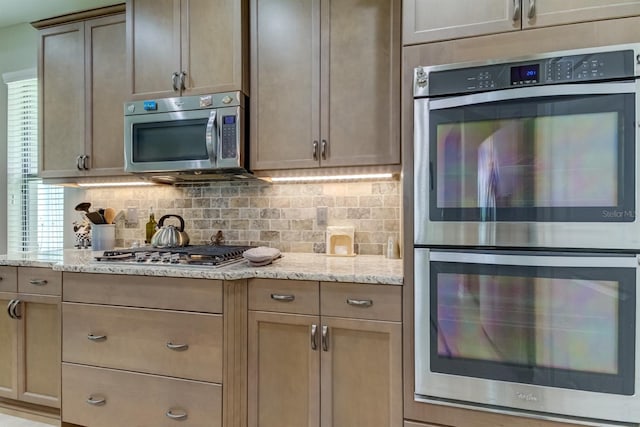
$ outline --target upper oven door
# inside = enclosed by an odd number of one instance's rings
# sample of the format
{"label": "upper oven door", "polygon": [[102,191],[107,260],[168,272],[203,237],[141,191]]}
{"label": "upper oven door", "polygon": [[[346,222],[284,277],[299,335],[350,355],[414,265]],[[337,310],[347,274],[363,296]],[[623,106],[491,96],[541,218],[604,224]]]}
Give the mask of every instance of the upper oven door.
{"label": "upper oven door", "polygon": [[638,86],[637,81],[574,84],[526,87],[452,97],[415,99],[415,117],[415,244],[565,248],[636,248],[640,246],[640,227],[636,218],[638,160],[636,155]]}
{"label": "upper oven door", "polygon": [[186,111],[155,113],[125,116],[125,171],[130,172],[163,172],[206,169],[215,169],[219,136],[218,116],[216,108]]}

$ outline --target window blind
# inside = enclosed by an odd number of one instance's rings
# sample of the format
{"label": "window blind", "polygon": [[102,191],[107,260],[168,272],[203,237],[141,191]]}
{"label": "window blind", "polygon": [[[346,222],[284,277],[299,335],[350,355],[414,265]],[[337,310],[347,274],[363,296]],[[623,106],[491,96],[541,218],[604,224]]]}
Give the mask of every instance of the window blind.
{"label": "window blind", "polygon": [[63,248],[63,222],[64,188],[44,184],[37,176],[38,166],[38,86],[34,71],[3,74],[3,78],[7,86],[7,211],[7,248],[9,252],[42,251],[58,250]]}

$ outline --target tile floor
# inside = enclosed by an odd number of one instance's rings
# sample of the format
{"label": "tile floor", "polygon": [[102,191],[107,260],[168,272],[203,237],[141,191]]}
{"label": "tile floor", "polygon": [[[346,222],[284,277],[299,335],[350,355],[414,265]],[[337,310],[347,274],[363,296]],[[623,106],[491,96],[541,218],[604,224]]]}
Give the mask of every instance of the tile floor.
{"label": "tile floor", "polygon": [[2,414],[0,412],[0,427],[50,427],[56,424],[47,424],[40,422],[32,421],[8,415]]}

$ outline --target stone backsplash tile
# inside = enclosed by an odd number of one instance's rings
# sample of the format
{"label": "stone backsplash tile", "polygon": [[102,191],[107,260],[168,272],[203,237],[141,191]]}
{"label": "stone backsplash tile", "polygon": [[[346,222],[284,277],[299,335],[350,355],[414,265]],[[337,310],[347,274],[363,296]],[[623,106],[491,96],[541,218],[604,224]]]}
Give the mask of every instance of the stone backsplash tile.
{"label": "stone backsplash tile", "polygon": [[[316,221],[316,211],[319,206],[328,207],[328,225],[351,226],[355,228],[355,253],[381,255],[385,253],[387,240],[391,237],[399,238],[401,212],[400,183],[395,181],[349,183],[311,184],[272,184],[261,181],[253,181],[195,184],[180,186],[159,186],[146,188],[96,189],[87,190],[86,199],[96,207],[114,207],[117,211],[132,208],[138,209],[138,217],[119,220],[116,227],[116,245],[127,247],[135,243],[143,243],[150,207],[154,211],[157,221],[165,214],[176,214],[182,216],[192,244],[206,244],[218,230],[222,230],[227,244],[272,246],[287,252],[325,252],[325,226],[319,226]],[[177,220],[169,218],[166,223],[177,224]]]}

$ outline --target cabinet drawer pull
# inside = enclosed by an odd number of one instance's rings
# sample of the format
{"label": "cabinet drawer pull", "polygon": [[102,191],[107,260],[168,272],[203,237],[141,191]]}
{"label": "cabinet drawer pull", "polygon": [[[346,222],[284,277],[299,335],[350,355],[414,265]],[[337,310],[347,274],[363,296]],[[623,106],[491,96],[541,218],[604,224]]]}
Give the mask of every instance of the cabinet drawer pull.
{"label": "cabinet drawer pull", "polygon": [[89,396],[89,397],[86,401],[86,403],[96,406],[101,406],[106,404],[106,399],[104,398],[97,398],[93,396]]}
{"label": "cabinet drawer pull", "polygon": [[328,335],[329,333],[328,326],[324,325],[322,327],[322,348],[325,352],[329,350]]}
{"label": "cabinet drawer pull", "polygon": [[166,345],[167,348],[176,351],[186,351],[189,347],[189,345],[187,344],[174,344],[170,342],[167,342]]}
{"label": "cabinet drawer pull", "polygon": [[527,15],[528,19],[531,20],[535,17],[535,16],[536,10],[535,12],[536,5],[536,1],[534,0],[529,0],[529,9]]}
{"label": "cabinet drawer pull", "polygon": [[311,327],[311,349],[313,350],[317,350],[317,326],[316,324],[312,324]]}
{"label": "cabinet drawer pull", "polygon": [[86,337],[90,340],[95,342],[99,342],[106,341],[107,337],[106,335],[96,335],[90,334]]}
{"label": "cabinet drawer pull", "polygon": [[15,319],[13,311],[13,306],[16,301],[17,300],[10,300],[8,304],[7,305],[7,313],[10,318]]}
{"label": "cabinet drawer pull", "polygon": [[19,305],[21,301],[19,300],[13,300],[13,301],[10,307],[10,316],[14,319],[20,319],[23,317],[17,311]]}
{"label": "cabinet drawer pull", "polygon": [[520,4],[521,0],[513,0],[514,10],[512,17],[512,21],[515,22],[519,21],[520,19]]}
{"label": "cabinet drawer pull", "polygon": [[47,284],[48,282],[47,280],[41,279],[33,279],[29,281],[29,284],[37,286],[43,286]]}
{"label": "cabinet drawer pull", "polygon": [[166,417],[170,418],[170,419],[182,421],[187,419],[188,415],[186,411],[179,409],[171,409],[165,413]]}
{"label": "cabinet drawer pull", "polygon": [[374,304],[372,300],[360,300],[348,298],[346,301],[347,304],[353,306],[365,308],[370,307]]}
{"label": "cabinet drawer pull", "polygon": [[275,300],[276,301],[287,302],[291,302],[295,300],[295,296],[293,295],[275,294],[271,294],[271,299]]}

